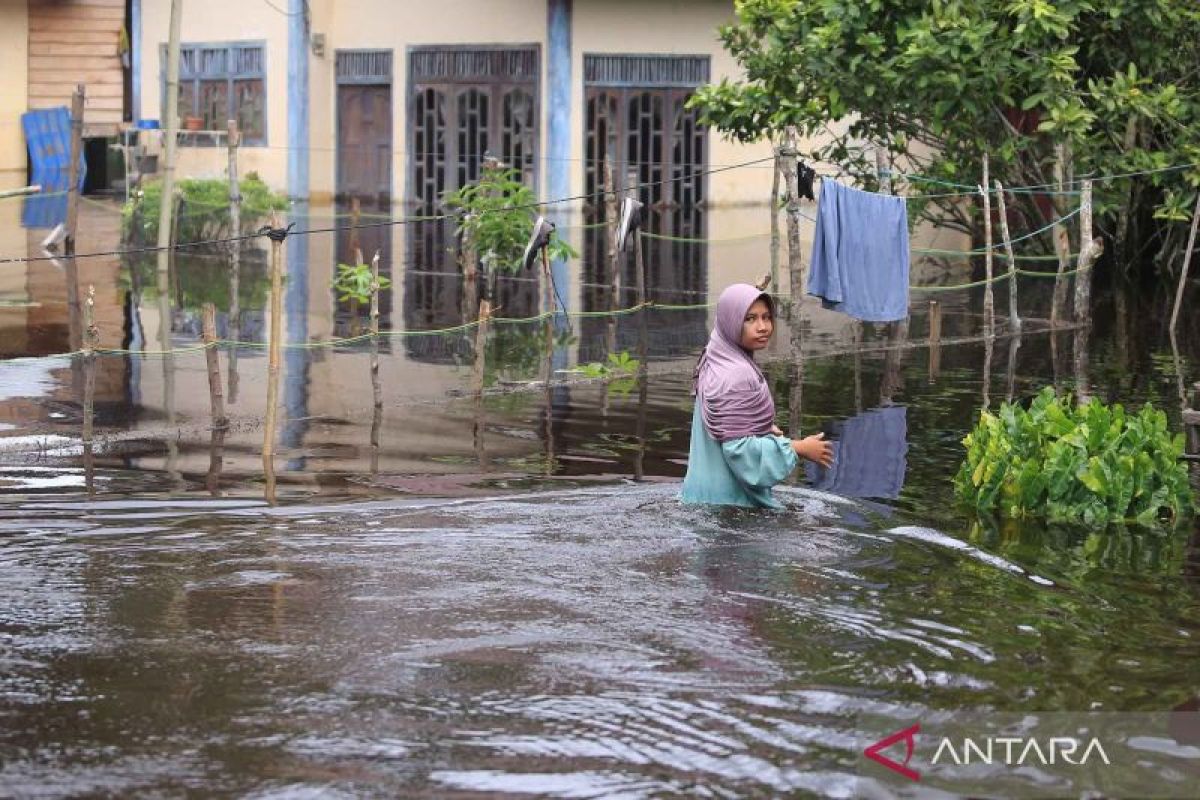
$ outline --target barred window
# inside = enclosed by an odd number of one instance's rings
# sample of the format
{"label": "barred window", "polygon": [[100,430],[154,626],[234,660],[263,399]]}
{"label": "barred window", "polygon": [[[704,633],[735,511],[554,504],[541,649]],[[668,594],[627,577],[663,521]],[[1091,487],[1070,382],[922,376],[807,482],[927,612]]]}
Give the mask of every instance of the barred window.
{"label": "barred window", "polygon": [[[214,137],[186,133],[190,129],[209,131],[225,131],[229,119],[236,119],[245,145],[267,145],[265,73],[265,42],[239,42],[180,45],[179,117],[181,130],[185,132],[182,143],[197,145],[215,145]],[[165,100],[167,51],[166,45],[160,45],[161,78]]]}

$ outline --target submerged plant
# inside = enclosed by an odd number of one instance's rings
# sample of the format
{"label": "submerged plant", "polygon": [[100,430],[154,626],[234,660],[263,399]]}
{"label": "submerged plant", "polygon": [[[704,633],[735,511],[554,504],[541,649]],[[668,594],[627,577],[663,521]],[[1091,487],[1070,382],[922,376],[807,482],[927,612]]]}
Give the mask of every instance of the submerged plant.
{"label": "submerged plant", "polygon": [[1167,518],[1172,524],[1196,511],[1187,471],[1178,458],[1183,452],[1183,436],[1169,434],[1165,413],[1148,404],[1137,413],[1128,415],[1120,404],[1108,406],[1095,399],[1077,406],[1047,387],[1034,399],[1028,410],[1014,404],[1003,403],[996,415],[984,410],[975,429],[963,441],[968,454],[954,480],[957,499],[980,513],[1015,518],[1038,516],[1053,520],[1099,525],[1130,521],[1149,526]]}
{"label": "submerged plant", "polygon": [[[336,276],[333,287],[338,294],[339,301],[345,301],[349,300],[364,304],[369,303],[371,296],[372,268],[369,264],[350,265],[343,263],[338,263]],[[379,287],[381,291],[391,286],[391,280],[380,274],[379,279]]]}

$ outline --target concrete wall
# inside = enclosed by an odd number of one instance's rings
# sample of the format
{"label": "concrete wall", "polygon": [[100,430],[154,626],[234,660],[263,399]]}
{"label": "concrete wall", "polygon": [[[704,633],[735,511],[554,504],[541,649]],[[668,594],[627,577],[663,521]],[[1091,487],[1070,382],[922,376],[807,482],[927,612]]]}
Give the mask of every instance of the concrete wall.
{"label": "concrete wall", "polygon": [[[538,45],[540,49],[540,185],[544,196],[548,190],[549,77],[547,2],[527,0],[441,0],[432,15],[427,3],[414,0],[311,0],[311,33],[325,35],[324,56],[308,53],[310,90],[310,197],[315,203],[330,199],[335,186],[336,110],[335,54],[338,49],[391,49],[394,55],[392,196],[401,201],[407,192],[407,49],[415,45]],[[716,28],[733,17],[730,0],[573,0],[571,30],[570,192],[577,195],[583,188],[583,59],[585,53],[669,53],[710,55],[713,80],[736,74],[736,65],[720,46]],[[242,170],[256,170],[277,189],[286,186],[288,137],[287,74],[289,19],[263,3],[221,2],[185,5],[183,26],[185,42],[217,42],[244,39],[266,39],[268,71],[268,146],[244,149]],[[169,3],[143,3],[143,58],[141,76],[141,118],[161,118],[161,73],[159,46],[168,39]],[[764,202],[769,193],[771,173],[766,165],[713,175],[709,184],[710,203],[723,205]],[[219,176],[224,168],[224,153],[218,148],[183,147],[179,163],[181,175]],[[734,164],[770,155],[768,144],[742,145],[724,140],[710,133],[709,165]]]}
{"label": "concrete wall", "polygon": [[[277,188],[286,187],[288,134],[287,99],[288,17],[263,2],[243,2],[190,2],[184,4],[182,23],[182,44],[215,43],[248,40],[265,40],[267,142],[265,146],[244,146],[239,155],[240,172],[257,171],[265,181]],[[160,48],[168,39],[171,3],[164,2],[142,2],[142,53],[140,97],[140,115],[135,108],[135,118],[162,120],[163,79],[166,61],[160,57]],[[180,146],[177,176],[196,177],[221,177],[226,174],[227,152],[224,147]],[[275,5],[285,9],[286,0],[278,0]]]}
{"label": "concrete wall", "polygon": [[[0,74],[4,78],[0,82],[0,189],[24,185],[26,179],[27,159],[25,143],[19,116],[28,109],[28,21],[27,0],[0,0]],[[20,206],[20,202],[7,201],[11,205]]]}

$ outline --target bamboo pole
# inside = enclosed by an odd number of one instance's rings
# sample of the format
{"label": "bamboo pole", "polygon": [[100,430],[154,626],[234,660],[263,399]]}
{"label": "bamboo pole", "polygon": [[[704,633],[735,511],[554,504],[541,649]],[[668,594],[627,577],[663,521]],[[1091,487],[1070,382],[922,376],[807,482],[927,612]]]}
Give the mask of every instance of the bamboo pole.
{"label": "bamboo pole", "polygon": [[0,199],[36,194],[42,192],[42,186],[39,184],[34,184],[23,187],[4,190],[0,191]]}
{"label": "bamboo pole", "polygon": [[781,173],[781,161],[779,145],[773,145],[773,174],[772,187],[770,197],[770,268],[771,284],[779,288],[779,255],[780,245],[779,208]]}
{"label": "bamboo pole", "polygon": [[[231,404],[236,402],[238,383],[237,360],[238,351],[236,342],[240,339],[240,264],[241,241],[235,241],[230,244],[230,285],[229,308],[229,328],[230,338],[236,343],[229,349],[228,360],[228,372],[229,400]],[[235,238],[241,235],[241,197],[239,176],[238,157],[241,137],[236,120],[228,120],[227,125],[230,219],[230,235]]]}
{"label": "bamboo pole", "polygon": [[210,436],[210,463],[206,478],[206,487],[213,497],[220,497],[220,477],[223,461],[223,452],[224,438],[228,423],[224,408],[220,370],[219,354],[216,348],[217,337],[216,330],[216,310],[213,303],[205,303],[202,307],[202,339],[205,347],[210,396],[211,431]]}
{"label": "bamboo pole", "polygon": [[640,229],[634,232],[634,242],[637,288],[637,300],[639,307],[644,307],[647,301],[647,294],[646,275],[644,257],[643,240]]}
{"label": "bamboo pole", "polygon": [[[610,276],[609,311],[614,313],[620,306],[622,253],[617,246],[619,222],[619,205],[615,187],[613,166],[611,154],[606,154],[604,165],[605,220],[608,248],[607,255],[610,267]],[[606,327],[606,353],[614,353],[616,349],[616,316],[609,316]]]}
{"label": "bamboo pole", "polygon": [[84,352],[84,383],[83,418],[81,435],[85,473],[85,485],[88,496],[93,497],[95,493],[94,472],[94,405],[96,361],[94,350],[99,345],[99,335],[94,318],[95,296],[95,286],[89,284],[83,307],[83,322],[84,328],[82,344]]}
{"label": "bamboo pole", "polygon": [[214,428],[227,428],[228,422],[225,413],[222,385],[220,371],[219,354],[217,350],[216,315],[215,304],[205,303],[202,307],[202,340],[205,346],[207,371],[210,393],[211,422]]}
{"label": "bamboo pole", "polygon": [[1017,279],[1016,264],[1007,217],[1006,205],[1004,188],[1000,180],[995,180],[995,187],[997,195],[999,216],[1004,246],[1009,263],[1008,277],[1009,309],[1009,325],[1011,333],[1018,334],[1021,328],[1021,321],[1018,310]]}
{"label": "bamboo pole", "polygon": [[373,256],[371,264],[372,273],[371,288],[370,325],[371,337],[370,362],[373,402],[373,414],[371,436],[371,471],[374,475],[378,470],[378,463],[383,402],[379,366],[379,342],[380,326],[379,322],[380,262],[381,253],[377,250]]}
{"label": "bamboo pole", "polygon": [[1092,268],[1104,251],[1103,239],[1093,237],[1092,181],[1085,180],[1082,187],[1081,208],[1081,244],[1075,281],[1075,320],[1079,323],[1091,323],[1091,296]]}
{"label": "bamboo pole", "polygon": [[1182,305],[1189,273],[1190,262],[1195,248],[1197,229],[1200,224],[1200,194],[1198,194],[1191,225],[1187,247],[1185,253],[1170,322],[1170,331],[1174,334]]}
{"label": "bamboo pole", "polygon": [[992,281],[994,276],[993,267],[993,253],[992,222],[989,181],[989,158],[986,152],[983,156],[983,181],[979,189],[982,196],[984,221],[985,240],[984,249],[985,266],[984,327],[985,335],[991,337],[994,333],[994,301]]}
{"label": "bamboo pole", "polygon": [[1068,227],[1060,221],[1065,213],[1064,197],[1067,162],[1070,157],[1068,146],[1060,143],[1055,148],[1054,174],[1057,193],[1054,203],[1054,212],[1056,219],[1053,228],[1053,238],[1055,250],[1058,257],[1058,268],[1054,288],[1050,318],[1051,326],[1057,326],[1066,316],[1067,283],[1065,274],[1068,270],[1070,251],[1070,239]]}
{"label": "bamboo pole", "polygon": [[991,368],[991,363],[993,358],[994,344],[994,337],[987,334],[984,338],[984,360],[982,382],[982,407],[987,410],[990,406]]}
{"label": "bamboo pole", "polygon": [[929,381],[932,385],[940,376],[941,343],[942,333],[942,308],[940,303],[933,299],[929,303]]}
{"label": "bamboo pole", "polygon": [[[181,218],[185,205],[181,189],[175,188],[173,199],[173,210],[168,255],[168,269],[169,285],[173,300],[172,312],[183,307],[181,284],[179,272],[178,257],[179,230]],[[171,331],[175,331],[174,318],[172,317]]]}
{"label": "bamboo pole", "polygon": [[474,364],[472,376],[472,389],[475,405],[475,412],[473,428],[473,441],[476,455],[482,472],[488,471],[489,464],[486,451],[485,434],[486,422],[484,402],[483,404],[486,363],[486,351],[488,332],[493,311],[489,300],[483,299],[479,303],[478,314],[479,322],[476,329],[475,341]]}
{"label": "bamboo pole", "polygon": [[788,252],[791,299],[797,314],[803,295],[804,281],[800,239],[800,205],[796,143],[797,137],[794,127],[787,128],[785,149],[781,150],[787,198],[787,220]]}
{"label": "bamboo pole", "polygon": [[[283,240],[271,239],[271,261],[270,316],[267,397],[262,455],[266,482],[266,499],[271,503],[275,503],[275,478],[273,461],[278,400],[280,361],[282,342],[282,326]],[[271,228],[276,229],[280,227],[278,215],[273,212],[270,221]]]}
{"label": "bamboo pole", "polygon": [[66,236],[64,243],[65,263],[65,273],[67,296],[70,346],[73,351],[81,347],[83,338],[80,322],[81,315],[78,264],[75,258],[77,239],[77,225],[79,198],[79,162],[82,155],[82,135],[85,98],[85,88],[83,84],[78,84],[72,97],[70,158],[68,169]]}
{"label": "bamboo pole", "polygon": [[[180,54],[180,38],[183,0],[172,0],[168,36],[164,124],[164,152],[163,179],[157,245],[159,249],[157,266],[160,274],[165,274],[168,268],[166,251],[171,230],[171,203],[174,195],[178,125],[178,109]],[[160,289],[163,282],[160,278]]]}

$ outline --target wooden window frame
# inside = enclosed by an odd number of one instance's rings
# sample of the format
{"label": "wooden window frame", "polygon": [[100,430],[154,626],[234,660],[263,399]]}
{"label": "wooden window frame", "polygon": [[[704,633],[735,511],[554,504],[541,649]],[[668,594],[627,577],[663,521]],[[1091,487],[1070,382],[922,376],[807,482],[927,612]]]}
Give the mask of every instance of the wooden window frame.
{"label": "wooden window frame", "polygon": [[[268,104],[269,88],[267,74],[267,40],[233,40],[220,42],[189,42],[180,44],[180,88],[191,83],[192,102],[194,108],[198,101],[201,83],[225,80],[228,118],[238,118],[233,103],[235,95],[235,84],[240,81],[259,80],[262,84],[262,106],[261,137],[242,136],[241,146],[266,147],[269,141],[269,124]],[[206,74],[196,71],[193,66],[200,51],[225,49],[225,69]],[[199,134],[181,129],[179,143],[185,146],[215,147],[220,143],[220,137],[213,135],[215,131],[205,131]],[[235,55],[239,50],[259,50],[258,69],[233,69],[236,62]],[[167,57],[166,44],[160,44],[160,95],[162,99],[162,113],[166,111],[166,79]],[[217,132],[224,134],[225,130],[223,126]]]}

